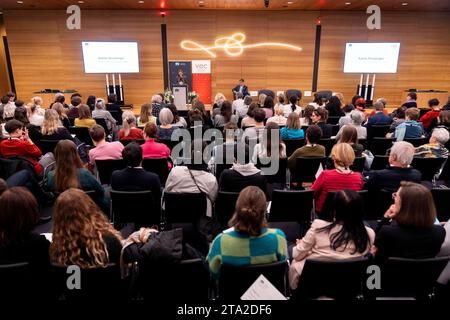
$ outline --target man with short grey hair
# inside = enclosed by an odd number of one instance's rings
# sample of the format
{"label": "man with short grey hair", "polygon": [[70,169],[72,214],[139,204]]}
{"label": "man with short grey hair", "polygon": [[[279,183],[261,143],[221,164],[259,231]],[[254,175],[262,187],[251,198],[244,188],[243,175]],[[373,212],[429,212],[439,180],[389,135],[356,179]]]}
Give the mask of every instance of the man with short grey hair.
{"label": "man with short grey hair", "polygon": [[379,101],[378,101],[374,103],[375,111],[376,111],[374,115],[370,117],[367,123],[368,127],[372,125],[387,125],[391,123],[392,122],[392,118],[384,114],[384,106],[383,102]]}
{"label": "man with short grey hair", "polygon": [[368,172],[367,180],[364,186],[364,188],[370,191],[375,191],[386,190],[390,192],[396,192],[400,186],[401,181],[408,181],[420,183],[422,175],[419,171],[410,167],[412,161],[416,150],[412,144],[404,141],[400,141],[394,143],[389,156],[389,166],[381,170],[375,170]]}
{"label": "man with short grey hair", "polygon": [[416,149],[416,156],[420,157],[431,158],[448,158],[449,152],[445,146],[450,137],[449,131],[444,128],[437,128],[433,130],[433,131],[428,143],[421,146]]}

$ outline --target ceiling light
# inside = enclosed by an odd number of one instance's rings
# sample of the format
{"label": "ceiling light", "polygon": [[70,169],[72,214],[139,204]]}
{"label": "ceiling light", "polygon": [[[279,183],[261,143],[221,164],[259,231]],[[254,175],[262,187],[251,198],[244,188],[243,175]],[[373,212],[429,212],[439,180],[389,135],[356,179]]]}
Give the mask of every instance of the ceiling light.
{"label": "ceiling light", "polygon": [[346,2],[345,5],[351,5],[351,2]]}
{"label": "ceiling light", "polygon": [[197,3],[201,4],[204,4],[204,1],[200,1]]}
{"label": "ceiling light", "polygon": [[23,1],[17,1],[17,4],[23,4]]}
{"label": "ceiling light", "polygon": [[405,2],[406,3],[402,3],[402,6],[407,6],[409,4]]}
{"label": "ceiling light", "polygon": [[287,4],[289,5],[293,4],[293,1],[288,1]]}
{"label": "ceiling light", "polygon": [[138,3],[143,4],[144,4],[144,1],[138,1]]}
{"label": "ceiling light", "polygon": [[84,1],[78,1],[79,4],[84,4]]}

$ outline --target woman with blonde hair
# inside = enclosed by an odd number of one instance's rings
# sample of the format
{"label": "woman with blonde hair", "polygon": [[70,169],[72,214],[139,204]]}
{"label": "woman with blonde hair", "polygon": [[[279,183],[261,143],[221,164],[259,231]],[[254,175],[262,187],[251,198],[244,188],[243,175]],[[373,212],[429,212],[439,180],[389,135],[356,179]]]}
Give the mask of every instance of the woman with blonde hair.
{"label": "woman with blonde hair", "polygon": [[152,104],[148,103],[146,103],[141,106],[140,115],[137,119],[137,123],[138,127],[143,127],[148,123],[154,123],[156,126],[156,122],[157,118],[152,115]]}
{"label": "woman with blonde hair", "polygon": [[70,121],[67,116],[66,111],[66,110],[62,104],[57,102],[52,105],[51,109],[56,111],[58,114],[59,118],[61,122],[64,127],[68,128],[71,126]]}
{"label": "woman with blonde hair", "polygon": [[88,106],[84,104],[80,104],[78,107],[79,116],[75,119],[74,123],[76,127],[87,127],[89,128],[96,124],[96,121],[92,118],[90,110]]}
{"label": "woman with blonde hair", "polygon": [[28,103],[27,106],[28,116],[30,124],[39,127],[41,127],[44,119],[44,115],[38,110],[36,105],[32,103]]}
{"label": "woman with blonde hair", "polygon": [[92,117],[95,119],[104,119],[107,125],[108,131],[111,132],[116,130],[116,124],[117,122],[113,117],[110,112],[106,110],[106,107],[105,100],[100,98],[96,100],[95,104],[95,108],[92,113]]}
{"label": "woman with blonde hair", "polygon": [[338,143],[332,148],[331,155],[332,161],[333,159],[335,169],[322,171],[322,172],[314,183],[310,189],[314,191],[314,195],[316,207],[316,212],[320,215],[327,196],[328,192],[346,189],[357,191],[362,190],[363,182],[361,174],[353,171],[350,168],[355,158],[355,154],[352,147],[346,143]]}
{"label": "woman with blonde hair", "polygon": [[41,129],[41,133],[42,135],[41,139],[48,140],[65,140],[63,139],[74,140],[68,129],[63,126],[61,122],[60,117],[57,111],[53,109],[48,109],[45,111],[44,120]]}
{"label": "woman with blonde hair", "polygon": [[67,266],[72,265],[76,265],[84,269],[105,267],[111,263],[115,263],[119,265],[122,246],[121,242],[122,238],[119,232],[113,228],[106,217],[89,196],[82,191],[77,189],[71,188],[60,195],[56,201],[53,216],[53,231],[52,242],[50,246],[50,260],[55,263]]}
{"label": "woman with blonde hair", "polygon": [[142,130],[136,127],[136,118],[133,112],[131,111],[125,111],[122,115],[123,124],[123,128],[119,131],[119,140],[132,140],[143,139],[143,135]]}
{"label": "woman with blonde hair", "polygon": [[213,120],[214,118],[217,114],[220,114],[221,107],[223,102],[227,100],[224,94],[222,93],[217,93],[214,98],[213,107],[213,112],[212,116]]}
{"label": "woman with blonde hair", "polygon": [[287,121],[287,120],[284,116],[284,106],[282,105],[275,107],[275,115],[272,117],[268,118],[266,124],[272,122],[277,124],[280,126],[285,126]]}
{"label": "woman with blonde hair", "polygon": [[291,112],[288,117],[285,127],[281,128],[280,132],[282,140],[283,139],[297,139],[304,138],[304,132],[301,128],[299,115],[295,112]]}

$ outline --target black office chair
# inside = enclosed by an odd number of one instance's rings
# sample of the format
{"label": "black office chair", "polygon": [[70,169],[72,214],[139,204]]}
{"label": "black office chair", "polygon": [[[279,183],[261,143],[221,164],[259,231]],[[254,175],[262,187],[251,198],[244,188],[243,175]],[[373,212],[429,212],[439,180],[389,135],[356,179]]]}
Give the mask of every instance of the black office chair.
{"label": "black office chair", "polygon": [[240,193],[236,192],[219,191],[215,203],[215,216],[217,220],[222,226],[227,227],[228,223],[235,211],[235,206]]}
{"label": "black office chair", "polygon": [[47,154],[45,153],[51,152],[53,153],[56,146],[59,141],[60,140],[52,140],[40,139],[36,144],[39,148],[41,150],[42,154]]}
{"label": "black office chair", "polygon": [[436,207],[437,215],[439,221],[446,221],[450,220],[450,189],[438,189],[436,188],[431,190],[431,191],[434,201]]}
{"label": "black office chair", "polygon": [[288,89],[285,91],[285,95],[288,102],[289,101],[291,96],[295,96],[294,95],[298,97],[298,99],[301,95],[302,96],[301,90],[297,89]]}
{"label": "black office chair", "polygon": [[365,139],[361,138],[363,139],[358,139],[358,143],[362,145],[365,151],[367,148],[367,139]]}
{"label": "black office chair", "polygon": [[164,200],[165,207],[164,214],[167,224],[180,223],[196,223],[200,217],[206,215],[207,199],[205,193],[179,193],[169,192],[165,191],[163,196]]}
{"label": "black office chair", "polygon": [[285,144],[286,148],[286,153],[287,157],[289,157],[299,148],[303,147],[305,143],[305,139],[303,138],[299,139],[284,139],[283,142]]}
{"label": "black office chair", "polygon": [[124,147],[128,145],[128,144],[133,142],[135,143],[139,143],[137,144],[141,145],[145,143],[145,140],[143,139],[130,140],[128,139],[124,139],[119,141],[123,144]]}
{"label": "black office chair", "polygon": [[362,288],[367,276],[366,271],[368,264],[368,258],[355,258],[355,259],[331,261],[307,259],[304,266],[299,280],[298,287],[293,291],[292,300],[316,299],[320,297],[327,297],[339,300],[361,300],[363,293]]}
{"label": "black office chair", "polygon": [[329,100],[332,96],[332,90],[320,90],[315,93],[317,98],[320,99],[324,99]]}
{"label": "black office chair", "polygon": [[412,138],[406,139],[406,137],[403,141],[411,143],[416,148],[425,144],[428,143],[428,139],[426,138]]}
{"label": "black office chair", "polygon": [[158,225],[160,224],[161,214],[160,199],[155,197],[152,192],[148,190],[144,191],[124,191],[110,190],[111,202],[111,220],[116,224],[134,223],[136,227]]}
{"label": "black office chair", "polygon": [[421,180],[424,181],[432,181],[437,173],[439,173],[439,172],[443,165],[446,160],[445,158],[424,158],[414,157],[411,166],[416,169],[422,173],[422,177]]}
{"label": "black office chair", "polygon": [[385,213],[393,203],[394,201],[392,197],[392,192],[387,190],[383,190],[373,191],[369,191],[369,195],[365,201],[365,206],[366,208],[364,218],[365,221],[372,221],[374,222],[382,219]]}
{"label": "black office chair", "polygon": [[121,159],[111,159],[109,160],[95,160],[95,162],[98,174],[98,177],[102,185],[103,184],[110,185],[111,183],[111,177],[113,172],[117,170],[121,170],[125,168],[126,168],[125,162]]}
{"label": "black office chair", "polygon": [[370,169],[373,170],[378,170],[385,169],[389,164],[389,156],[381,155],[375,155]]}
{"label": "black office chair", "polygon": [[111,113],[112,117],[116,120],[117,125],[122,125],[122,112],[117,110],[107,110]]}
{"label": "black office chair", "polygon": [[53,264],[52,267],[52,271],[55,288],[59,300],[76,301],[123,301],[126,297],[126,292],[124,284],[121,279],[121,274],[120,267],[113,262],[105,267],[101,267],[85,269],[80,269],[80,289],[69,288],[67,284],[68,282],[68,277],[72,275],[75,271],[68,272],[68,268],[72,268],[71,267]]}
{"label": "black office chair", "polygon": [[340,127],[338,124],[332,124],[332,136],[336,136],[339,131]]}
{"label": "black office chair", "polygon": [[364,169],[365,161],[366,158],[364,157],[355,157],[355,159],[353,163],[350,167],[351,170],[355,172],[360,172],[362,173]]}
{"label": "black office chair", "polygon": [[323,146],[325,147],[326,155],[327,156],[329,156],[331,153],[331,151],[336,142],[336,140],[331,138],[323,138],[319,140],[318,144]]}
{"label": "black office chair", "polygon": [[277,188],[284,188],[286,184],[287,158],[280,158],[275,160],[275,163],[272,163],[270,158],[258,158],[256,166],[260,169],[266,178],[267,183],[270,184],[277,185],[276,189]]}
{"label": "black office chair", "polygon": [[70,126],[69,129],[70,133],[75,135],[81,142],[85,144],[89,147],[94,145],[89,133],[89,129],[86,127],[80,127]]}
{"label": "black office chair", "polygon": [[147,171],[152,172],[158,175],[160,180],[161,184],[165,184],[168,176],[169,174],[169,167],[168,169],[169,158],[145,158],[147,159],[143,159],[142,164],[143,169]]}
{"label": "black office chair", "polygon": [[390,125],[372,125],[367,127],[367,135],[370,140],[376,137],[385,137],[388,132],[390,128]]}
{"label": "black office chair", "polygon": [[418,300],[434,300],[434,288],[437,280],[443,270],[449,261],[450,257],[442,257],[426,259],[411,259],[391,257],[385,263],[382,267],[381,278],[381,289],[369,293],[378,297],[407,297],[414,298]]}
{"label": "black office chair", "polygon": [[375,155],[386,155],[388,149],[390,149],[395,141],[393,138],[374,137],[369,144],[370,151]]}
{"label": "black office chair", "polygon": [[327,157],[298,157],[296,160],[296,164],[294,169],[292,181],[300,184],[307,182],[314,182],[316,179],[316,174],[321,164],[324,169],[325,167]]}
{"label": "black office chair", "polygon": [[44,288],[37,287],[33,279],[32,269],[28,262],[20,262],[22,263],[4,264],[0,264],[0,298],[5,301],[28,298],[33,299],[40,297],[35,295]]}
{"label": "black office chair", "polygon": [[224,163],[222,164],[216,163],[215,166],[215,175],[218,181],[220,180],[220,177],[223,171],[232,167],[232,164],[228,164]]}
{"label": "black office chair", "polygon": [[103,127],[105,131],[105,132],[107,136],[110,132],[110,131],[108,127],[105,119],[103,118],[95,118],[93,119],[97,122],[95,123]]}
{"label": "black office chair", "polygon": [[264,275],[272,284],[276,288],[285,296],[287,291],[287,261],[281,261],[279,262],[264,264],[237,266],[229,265],[225,264],[221,266],[218,287],[219,299],[222,301],[237,301],[248,289],[256,280],[260,275]]}
{"label": "black office chair", "polygon": [[[327,120],[327,123],[333,125],[337,125],[339,122],[339,118],[340,120],[341,116],[329,116]],[[337,132],[333,134],[334,135],[336,135]],[[338,125],[338,129],[339,131],[339,127]]]}

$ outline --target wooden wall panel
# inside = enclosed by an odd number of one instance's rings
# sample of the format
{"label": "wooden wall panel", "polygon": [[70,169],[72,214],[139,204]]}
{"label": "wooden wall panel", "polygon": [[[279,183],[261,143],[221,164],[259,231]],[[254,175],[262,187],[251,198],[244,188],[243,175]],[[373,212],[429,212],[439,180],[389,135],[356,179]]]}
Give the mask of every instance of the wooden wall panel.
{"label": "wooden wall panel", "polygon": [[[360,75],[342,73],[345,42],[388,41],[401,41],[398,74],[377,75],[376,97],[385,96],[391,105],[398,105],[402,100],[401,91],[409,88],[450,90],[450,45],[447,38],[450,27],[450,12],[407,12],[382,12],[382,29],[370,31],[366,27],[367,16],[364,12],[296,11],[214,11],[196,10],[190,11],[171,11],[166,18],[168,34],[168,48],[169,60],[211,59],[206,53],[185,51],[179,46],[182,40],[189,39],[210,46],[218,36],[226,36],[239,31],[247,35],[247,43],[266,41],[286,42],[303,47],[302,52],[270,48],[247,49],[241,57],[229,57],[222,51],[216,51],[217,58],[212,58],[212,96],[221,91],[231,99],[231,89],[241,77],[245,78],[251,90],[265,89],[282,90],[293,88],[311,90],[313,66],[316,16],[322,16],[322,39],[320,57],[318,88],[340,91],[349,99],[355,92]],[[152,94],[163,91],[160,24],[162,20],[155,11],[131,11],[82,11],[82,29],[78,31],[68,31],[65,26],[66,14],[62,11],[23,11],[6,11],[5,17],[8,36],[10,43],[17,89],[20,96],[25,99],[31,98],[33,91],[45,88],[78,89],[85,98],[89,95],[104,96],[105,75],[84,75],[80,41],[130,40],[139,42],[141,74],[123,75],[127,102],[138,105],[149,100]]]}
{"label": "wooden wall panel", "polygon": [[0,97],[1,95],[2,97],[5,92],[10,90],[10,84],[8,74],[6,58],[5,49],[4,47],[2,37],[7,34],[6,33],[4,25],[3,17],[4,16],[0,15]]}

